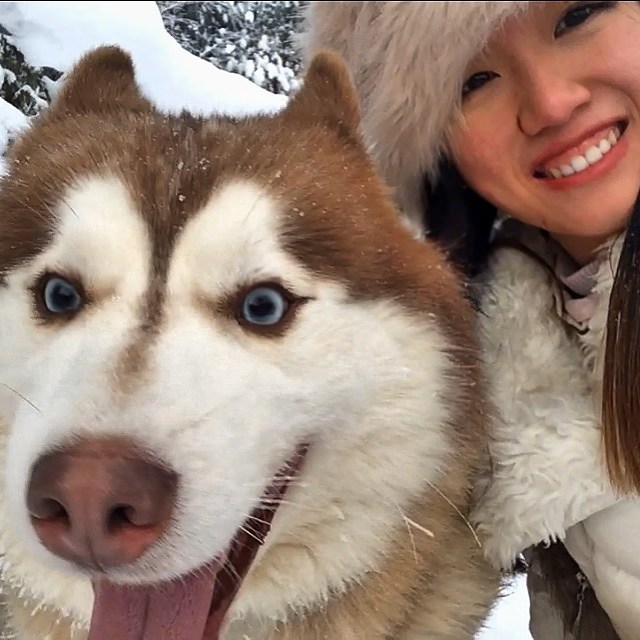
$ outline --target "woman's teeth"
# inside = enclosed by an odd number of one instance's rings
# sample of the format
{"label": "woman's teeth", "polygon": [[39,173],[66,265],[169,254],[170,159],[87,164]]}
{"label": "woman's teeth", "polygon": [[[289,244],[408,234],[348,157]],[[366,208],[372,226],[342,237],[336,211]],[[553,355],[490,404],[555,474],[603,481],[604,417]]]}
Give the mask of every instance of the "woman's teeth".
{"label": "woman's teeth", "polygon": [[568,163],[542,169],[541,173],[548,178],[560,178],[569,176],[582,171],[600,161],[617,143],[622,133],[619,127],[615,126],[597,143],[587,148],[582,155],[576,155],[570,159]]}

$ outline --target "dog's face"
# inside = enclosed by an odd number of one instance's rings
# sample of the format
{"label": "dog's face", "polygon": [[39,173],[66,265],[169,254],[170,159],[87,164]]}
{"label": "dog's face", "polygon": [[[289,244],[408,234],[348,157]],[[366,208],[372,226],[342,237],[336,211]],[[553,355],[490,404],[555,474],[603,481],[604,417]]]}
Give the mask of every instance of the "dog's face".
{"label": "dog's face", "polygon": [[5,432],[2,524],[7,558],[15,565],[34,553],[38,563],[58,571],[105,577],[115,583],[156,583],[219,563],[240,530],[251,536],[254,511],[264,502],[272,512],[290,475],[329,494],[351,470],[323,469],[314,454],[318,450],[356,452],[378,442],[428,433],[412,450],[372,464],[372,473],[384,473],[385,465],[410,476],[417,489],[423,479],[414,477],[427,447],[438,461],[449,446],[444,398],[451,387],[449,344],[467,340],[468,314],[454,278],[435,251],[406,234],[357,137],[357,107],[343,69],[328,55],[314,62],[302,91],[282,114],[242,120],[170,118],[156,112],[139,94],[127,56],[108,48],[86,58],[68,80],[58,101],[15,146],[0,198],[0,418]]}

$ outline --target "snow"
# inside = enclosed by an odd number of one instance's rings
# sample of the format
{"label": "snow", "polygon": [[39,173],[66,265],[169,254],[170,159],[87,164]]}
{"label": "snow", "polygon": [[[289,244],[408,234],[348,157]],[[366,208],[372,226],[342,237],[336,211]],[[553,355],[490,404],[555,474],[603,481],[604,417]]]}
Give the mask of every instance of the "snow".
{"label": "snow", "polygon": [[21,129],[28,124],[28,118],[19,110],[4,100],[0,100],[0,149],[4,149],[8,141]]}
{"label": "snow", "polygon": [[[240,116],[260,112],[269,112],[282,108],[288,98],[265,90],[240,75],[224,71],[183,49],[165,30],[156,2],[76,1],[72,2],[0,2],[0,22],[11,34],[11,42],[16,45],[31,65],[50,67],[63,71],[68,70],[84,52],[102,44],[117,44],[131,53],[142,90],[162,110],[180,113],[184,108],[199,114],[222,113]],[[524,577],[520,576],[511,584],[505,587],[505,595],[498,603],[477,640],[532,640],[528,630],[528,600]],[[0,153],[4,150],[8,140],[21,128],[28,124],[28,118],[4,100],[0,100]],[[261,69],[250,69],[258,82],[263,81]],[[254,20],[254,14],[249,12],[245,19]]]}
{"label": "snow", "polygon": [[[4,100],[0,98],[0,153],[5,149],[10,140],[14,138],[17,133],[24,127],[28,125],[29,119],[18,109]],[[0,174],[4,173],[5,167],[3,159],[0,156]]]}
{"label": "snow", "polygon": [[239,115],[278,110],[286,103],[286,97],[262,89],[246,78],[217,68],[210,63],[184,50],[165,30],[156,2],[93,1],[89,2],[0,2],[0,22],[12,35],[11,40],[33,66],[49,66],[65,72],[87,50],[103,44],[118,44],[132,55],[135,64],[137,77],[143,92],[163,110],[170,112],[179,112],[185,108],[196,114],[221,113]]}
{"label": "snow", "polygon": [[528,630],[529,608],[529,600],[526,585],[526,575],[518,575],[515,579],[505,584],[502,596],[495,607],[491,615],[485,624],[485,628],[476,636],[476,640],[533,640]]}

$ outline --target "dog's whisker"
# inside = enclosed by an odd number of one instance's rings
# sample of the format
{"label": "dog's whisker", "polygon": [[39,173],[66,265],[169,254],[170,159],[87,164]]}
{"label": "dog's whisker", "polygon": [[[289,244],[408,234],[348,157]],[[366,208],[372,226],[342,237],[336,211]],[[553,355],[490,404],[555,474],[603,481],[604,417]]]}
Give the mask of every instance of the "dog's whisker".
{"label": "dog's whisker", "polygon": [[62,199],[63,204],[67,207],[76,218],[79,218],[78,214],[68,201],[67,199],[63,198]]}
{"label": "dog's whisker", "polygon": [[264,525],[270,526],[271,522],[264,520],[252,515],[250,515],[245,519],[254,521]]}
{"label": "dog's whisker", "polygon": [[4,387],[16,395],[25,402],[38,412],[43,413],[34,403],[21,393],[9,385],[3,382],[0,382],[0,385]]}
{"label": "dog's whisker", "polygon": [[464,522],[471,532],[478,547],[482,548],[482,544],[473,526],[470,522],[455,504],[436,486],[432,482],[428,482],[429,486],[445,500],[457,513]]}
{"label": "dog's whisker", "polygon": [[419,524],[404,514],[403,513],[403,518],[407,525],[420,531],[429,537],[434,539],[435,534],[430,530],[423,526]]}
{"label": "dog's whisker", "polygon": [[[304,534],[290,532],[287,532],[287,537],[293,539],[298,540],[304,545],[307,539]],[[250,520],[258,523],[261,525],[266,526],[264,525],[270,526],[271,524],[269,521],[263,520],[253,515],[247,515],[245,521],[245,523]]]}
{"label": "dog's whisker", "polygon": [[269,485],[273,486],[284,483],[291,484],[295,483],[300,484],[298,475],[292,475],[290,476],[277,476],[272,480],[265,481],[247,482],[243,482],[241,486],[248,487],[265,487]]}
{"label": "dog's whisker", "polygon": [[232,563],[227,562],[222,565],[221,571],[224,571],[238,587],[242,584],[243,578],[236,570]]}
{"label": "dog's whisker", "polygon": [[418,555],[412,530],[410,526],[407,518],[405,514],[401,508],[400,505],[394,502],[394,503],[402,518],[406,525],[409,537],[413,552],[414,558],[415,563],[418,564]]}
{"label": "dog's whisker", "polygon": [[244,522],[246,523],[242,526],[245,527],[250,531],[256,534],[257,535],[263,535],[264,531],[264,526],[268,525],[270,523],[267,523],[263,526],[258,527],[260,526],[257,525],[253,526],[246,521]]}
{"label": "dog's whisker", "polygon": [[266,508],[273,508],[277,509],[281,505],[287,505],[317,513],[322,513],[325,511],[320,508],[316,508],[309,505],[283,499],[284,498],[262,498],[260,501],[261,505]]}
{"label": "dog's whisker", "polygon": [[264,538],[260,538],[257,534],[252,531],[249,526],[245,525],[244,525],[240,527],[241,532],[242,531],[259,543],[261,546],[264,542]]}

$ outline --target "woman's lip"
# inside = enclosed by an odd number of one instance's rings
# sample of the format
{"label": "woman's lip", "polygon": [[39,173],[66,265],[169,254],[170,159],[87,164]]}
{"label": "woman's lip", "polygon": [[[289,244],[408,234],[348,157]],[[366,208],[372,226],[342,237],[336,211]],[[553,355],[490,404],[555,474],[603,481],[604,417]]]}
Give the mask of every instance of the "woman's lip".
{"label": "woman's lip", "polygon": [[577,135],[570,138],[561,139],[546,149],[534,162],[532,166],[532,173],[549,163],[552,160],[573,148],[578,146],[591,137],[601,132],[604,132],[616,126],[623,128],[627,122],[624,118],[617,118],[597,125]]}
{"label": "woman's lip", "polygon": [[551,189],[558,190],[566,190],[582,186],[605,175],[616,167],[628,150],[629,143],[624,131],[615,146],[599,161],[580,172],[559,178],[533,178],[539,183]]}

